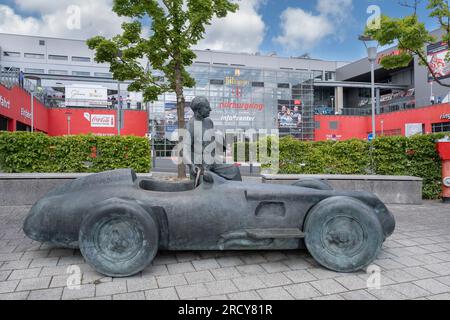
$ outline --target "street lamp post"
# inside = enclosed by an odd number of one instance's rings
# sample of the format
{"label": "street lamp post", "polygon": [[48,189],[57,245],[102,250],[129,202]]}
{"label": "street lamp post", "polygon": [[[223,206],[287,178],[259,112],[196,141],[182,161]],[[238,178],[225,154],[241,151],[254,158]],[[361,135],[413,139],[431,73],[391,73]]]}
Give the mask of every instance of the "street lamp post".
{"label": "street lamp post", "polygon": [[371,37],[363,35],[359,37],[359,41],[363,41],[368,53],[368,59],[371,65],[371,89],[372,111],[372,138],[375,139],[376,137],[376,124],[375,89],[375,62],[377,58],[378,43]]}

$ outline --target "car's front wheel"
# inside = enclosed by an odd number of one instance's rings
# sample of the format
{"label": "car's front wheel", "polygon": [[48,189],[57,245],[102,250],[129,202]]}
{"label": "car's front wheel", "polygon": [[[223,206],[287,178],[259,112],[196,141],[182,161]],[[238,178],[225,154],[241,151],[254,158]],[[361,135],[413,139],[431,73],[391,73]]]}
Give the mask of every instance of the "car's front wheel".
{"label": "car's front wheel", "polygon": [[323,266],[331,270],[339,272],[354,272],[365,268],[375,260],[381,248],[384,238],[381,224],[374,211],[362,202],[356,199],[348,197],[332,197],[322,201],[312,208],[308,214],[304,224],[305,242],[307,248],[316,261]]}
{"label": "car's front wheel", "polygon": [[146,212],[143,208],[136,204],[127,202],[117,199],[111,199],[95,209],[84,218],[81,225],[79,233],[79,244],[81,252],[87,262],[99,272],[108,276],[115,277],[124,277],[133,275],[138,273],[148,266],[152,261],[157,253],[159,241],[159,231],[157,223],[150,213]]}

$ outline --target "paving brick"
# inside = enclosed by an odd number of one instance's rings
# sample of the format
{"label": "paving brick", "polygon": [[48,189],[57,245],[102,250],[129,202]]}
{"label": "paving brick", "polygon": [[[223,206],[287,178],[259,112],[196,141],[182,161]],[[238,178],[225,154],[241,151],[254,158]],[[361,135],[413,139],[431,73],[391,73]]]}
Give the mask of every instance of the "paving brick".
{"label": "paving brick", "polygon": [[0,262],[11,261],[19,260],[22,257],[23,253],[3,253],[5,254],[0,254]]}
{"label": "paving brick", "polygon": [[306,270],[298,270],[294,271],[284,272],[285,276],[295,283],[300,283],[312,281],[317,280],[318,279]]}
{"label": "paving brick", "polygon": [[57,248],[59,249],[54,249],[50,250],[48,257],[58,257],[73,256],[74,254],[74,250],[72,249],[68,249],[60,248],[62,249]]}
{"label": "paving brick", "polygon": [[230,300],[244,300],[242,301],[249,300],[261,300],[261,297],[254,291],[247,291],[245,292],[241,292],[229,294],[228,296]]}
{"label": "paving brick", "polygon": [[442,283],[436,280],[432,279],[424,279],[426,280],[422,280],[414,281],[413,283],[426,290],[434,294],[437,294],[450,292],[450,287],[445,285]]}
{"label": "paving brick", "polygon": [[16,287],[16,291],[22,291],[33,290],[44,289],[48,288],[51,280],[51,277],[38,277],[40,278],[22,279],[20,282],[17,288]]}
{"label": "paving brick", "polygon": [[40,276],[48,276],[63,275],[67,274],[67,271],[68,267],[66,266],[53,266],[49,267],[43,267],[40,273]]}
{"label": "paving brick", "polygon": [[70,300],[86,298],[90,298],[95,296],[95,285],[91,284],[87,284],[89,285],[81,285],[79,289],[72,289],[66,286],[63,290],[63,294],[62,299],[65,300]]}
{"label": "paving brick", "polygon": [[178,275],[159,276],[156,278],[157,280],[159,288],[176,286],[186,285],[187,281],[186,280],[182,274],[176,274]]}
{"label": "paving brick", "polygon": [[247,291],[251,290],[264,288],[266,287],[263,281],[257,276],[246,276],[248,277],[237,278],[232,280],[233,282],[237,287],[240,291]]}
{"label": "paving brick", "polygon": [[11,270],[28,269],[29,266],[32,260],[16,260],[14,261],[9,261],[4,263],[0,269],[1,270]]}
{"label": "paving brick", "polygon": [[145,293],[141,291],[142,292],[137,292],[127,293],[117,294],[113,295],[113,300],[146,300]]}
{"label": "paving brick", "polygon": [[240,257],[244,262],[246,264],[250,265],[262,263],[267,262],[267,261],[261,254],[257,253],[247,253],[240,256]]}
{"label": "paving brick", "polygon": [[311,268],[311,264],[309,262],[302,258],[303,259],[297,258],[299,259],[293,259],[284,261],[284,265],[285,264],[292,270],[301,270],[309,268]]}
{"label": "paving brick", "polygon": [[321,293],[309,284],[307,283],[303,283],[299,284],[295,284],[287,286],[284,287],[291,296],[298,300],[307,299],[316,297],[321,296]]}
{"label": "paving brick", "polygon": [[337,294],[333,294],[335,295],[329,295],[313,298],[311,299],[316,300],[329,300],[333,301],[346,300],[343,297]]}
{"label": "paving brick", "polygon": [[409,299],[413,299],[421,297],[424,297],[430,294],[429,292],[418,286],[414,284],[410,283],[400,283],[402,284],[391,285],[390,288],[402,294],[408,298]]}
{"label": "paving brick", "polygon": [[59,287],[63,287],[67,286],[68,279],[69,275],[60,275],[56,276],[53,276],[50,283],[49,287],[52,288]]}
{"label": "paving brick", "polygon": [[270,262],[268,263],[262,263],[261,266],[262,267],[269,273],[272,273],[285,271],[289,271],[290,269],[288,266],[281,262]]}
{"label": "paving brick", "polygon": [[170,274],[180,274],[188,272],[192,272],[195,271],[195,270],[191,262],[185,262],[181,263],[169,264],[167,267]]}
{"label": "paving brick", "polygon": [[316,268],[308,269],[308,273],[309,272],[318,279],[322,280],[325,279],[335,278],[340,276],[344,276],[348,274],[343,273],[339,273],[335,272],[325,269],[322,267],[318,268]]}
{"label": "paving brick", "polygon": [[11,273],[13,271],[7,270],[3,271],[0,271],[0,281],[4,281],[7,280],[7,279]]}
{"label": "paving brick", "polygon": [[136,279],[126,280],[127,287],[127,291],[130,292],[148,290],[158,288],[156,278],[146,278],[144,279]]}
{"label": "paving brick", "polygon": [[426,269],[422,267],[412,267],[408,268],[402,269],[406,272],[414,276],[419,279],[422,279],[436,277],[437,275],[437,274]]}
{"label": "paving brick", "polygon": [[414,276],[406,272],[402,269],[403,270],[391,270],[382,272],[381,274],[382,278],[387,277],[391,279],[395,282],[397,283],[404,282],[410,282],[418,279]]}
{"label": "paving brick", "polygon": [[171,255],[160,255],[156,256],[152,263],[152,265],[164,265],[168,264],[177,263],[178,262],[176,257],[174,255],[170,254]]}
{"label": "paving brick", "polygon": [[166,265],[152,265],[143,270],[142,275],[143,278],[148,277],[153,277],[158,276],[169,275],[169,273]]}
{"label": "paving brick", "polygon": [[407,298],[406,296],[400,293],[389,287],[383,287],[380,289],[374,289],[368,290],[370,294],[371,294],[381,300],[406,300]]}
{"label": "paving brick", "polygon": [[41,268],[32,268],[34,269],[29,269],[15,270],[11,273],[8,279],[11,280],[23,279],[30,278],[37,278],[41,271]]}
{"label": "paving brick", "polygon": [[200,271],[214,269],[220,268],[220,266],[215,259],[203,259],[205,260],[200,260],[192,261],[192,263],[197,271]]}
{"label": "paving brick", "polygon": [[241,273],[234,267],[226,267],[228,268],[213,269],[211,272],[216,280],[227,280],[235,278],[241,277]]}
{"label": "paving brick", "polygon": [[251,265],[237,266],[236,268],[243,276],[247,276],[258,275],[266,273],[266,272],[261,266],[257,264],[255,264]]}
{"label": "paving brick", "polygon": [[346,300],[377,300],[377,298],[365,290],[355,290],[357,291],[352,291],[346,292],[339,294]]}
{"label": "paving brick", "polygon": [[98,296],[115,295],[113,294],[126,293],[127,291],[127,286],[126,282],[122,281],[118,282],[113,282],[103,283],[96,285],[96,291],[95,295]]}
{"label": "paving brick", "polygon": [[335,278],[335,280],[349,290],[367,289],[367,281],[364,280],[357,276],[351,275],[348,276]]}
{"label": "paving brick", "polygon": [[210,282],[215,281],[215,279],[211,273],[210,271],[198,271],[200,272],[195,272],[185,273],[184,275],[186,279],[189,284],[195,284],[199,283]]}
{"label": "paving brick", "polygon": [[63,288],[51,288],[53,289],[48,289],[31,291],[28,297],[28,300],[59,300],[62,298]]}
{"label": "paving brick", "polygon": [[261,281],[263,282],[266,287],[271,287],[282,286],[287,285],[292,283],[292,281],[286,277],[283,273],[279,272],[281,273],[274,273],[263,275],[258,276]]}
{"label": "paving brick", "polygon": [[156,289],[145,291],[146,300],[179,300],[179,298],[175,290],[175,288],[171,287],[170,288],[158,289]]}
{"label": "paving brick", "polygon": [[278,287],[274,288],[269,288],[257,290],[257,293],[261,296],[263,300],[291,300],[295,299],[283,288],[281,287]]}
{"label": "paving brick", "polygon": [[187,299],[190,300],[201,297],[207,296],[211,295],[210,294],[208,290],[205,286],[204,284],[200,283],[199,284],[195,284],[183,286],[178,286],[177,285],[176,290],[180,299],[185,300]]}
{"label": "paving brick", "polygon": [[19,283],[19,280],[14,280],[10,281],[4,281],[0,282],[0,293],[7,293],[14,292]]}
{"label": "paving brick", "polygon": [[310,284],[318,290],[324,295],[330,295],[338,293],[347,291],[347,289],[333,279],[323,279],[325,280],[320,280],[311,282]]}
{"label": "paving brick", "polygon": [[50,258],[39,258],[33,259],[29,267],[29,268],[44,267],[49,267],[56,266],[58,262],[59,258],[60,257],[52,257]]}
{"label": "paving brick", "polygon": [[432,272],[442,276],[449,275],[450,275],[450,263],[441,263],[439,264],[435,264],[425,265],[424,267]]}
{"label": "paving brick", "polygon": [[104,296],[102,297],[97,297],[85,298],[79,300],[112,300],[112,296]]}
{"label": "paving brick", "polygon": [[427,297],[427,299],[432,300],[446,300],[446,301],[450,300],[450,293],[443,293],[445,294],[440,294]]}
{"label": "paving brick", "polygon": [[197,300],[228,300],[228,297],[225,295],[215,295],[213,296],[209,296],[197,298]]}
{"label": "paving brick", "polygon": [[216,295],[227,294],[236,292],[240,291],[238,289],[231,280],[220,280],[222,281],[217,281],[213,282],[205,283],[206,288],[208,289],[211,295]]}
{"label": "paving brick", "polygon": [[216,260],[219,265],[224,268],[226,267],[230,267],[242,265],[245,263],[238,257],[219,257],[221,258],[217,258]]}
{"label": "paving brick", "polygon": [[399,258],[394,258],[393,260],[405,266],[410,267],[414,267],[423,265],[424,263],[412,257],[397,257]]}
{"label": "paving brick", "polygon": [[21,291],[23,292],[6,293],[0,294],[0,300],[26,300],[30,292],[28,291]]}

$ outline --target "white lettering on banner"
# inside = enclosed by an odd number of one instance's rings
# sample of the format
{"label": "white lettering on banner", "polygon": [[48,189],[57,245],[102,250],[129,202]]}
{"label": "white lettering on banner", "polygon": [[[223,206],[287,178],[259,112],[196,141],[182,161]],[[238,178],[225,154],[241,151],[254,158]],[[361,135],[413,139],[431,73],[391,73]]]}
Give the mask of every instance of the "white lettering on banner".
{"label": "white lettering on banner", "polygon": [[441,120],[450,120],[450,114],[444,114],[442,115],[441,116]]}
{"label": "white lettering on banner", "polygon": [[32,116],[31,112],[30,112],[23,108],[21,108],[21,116],[25,117],[23,118],[31,119],[32,117]]}
{"label": "white lettering on banner", "polygon": [[0,95],[0,107],[2,107],[6,109],[10,109],[10,101],[5,98],[4,97]]}
{"label": "white lettering on banner", "polygon": [[96,115],[92,114],[91,117],[91,127],[105,127],[114,128],[115,126],[115,116],[113,115]]}

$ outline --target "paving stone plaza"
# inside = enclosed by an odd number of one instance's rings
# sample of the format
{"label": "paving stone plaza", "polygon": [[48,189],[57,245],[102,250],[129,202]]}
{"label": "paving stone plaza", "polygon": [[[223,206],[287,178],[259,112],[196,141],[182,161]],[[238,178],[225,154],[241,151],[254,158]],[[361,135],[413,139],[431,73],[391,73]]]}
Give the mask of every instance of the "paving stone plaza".
{"label": "paving stone plaza", "polygon": [[[22,223],[30,207],[0,207],[0,300],[13,299],[35,300],[40,299],[103,299],[107,300],[142,299],[154,300],[161,299],[227,299],[231,300],[314,299],[353,300],[370,299],[450,299],[450,206],[437,201],[425,201],[422,205],[412,206],[394,205],[389,207],[395,215],[397,226],[395,233],[387,240],[379,257],[371,268],[376,273],[369,275],[363,271],[353,274],[339,274],[320,267],[306,251],[244,252],[171,252],[158,254],[152,265],[136,276],[122,279],[103,277],[85,263],[79,251],[48,246],[28,239],[22,232]],[[81,285],[77,278],[81,270]]]}

